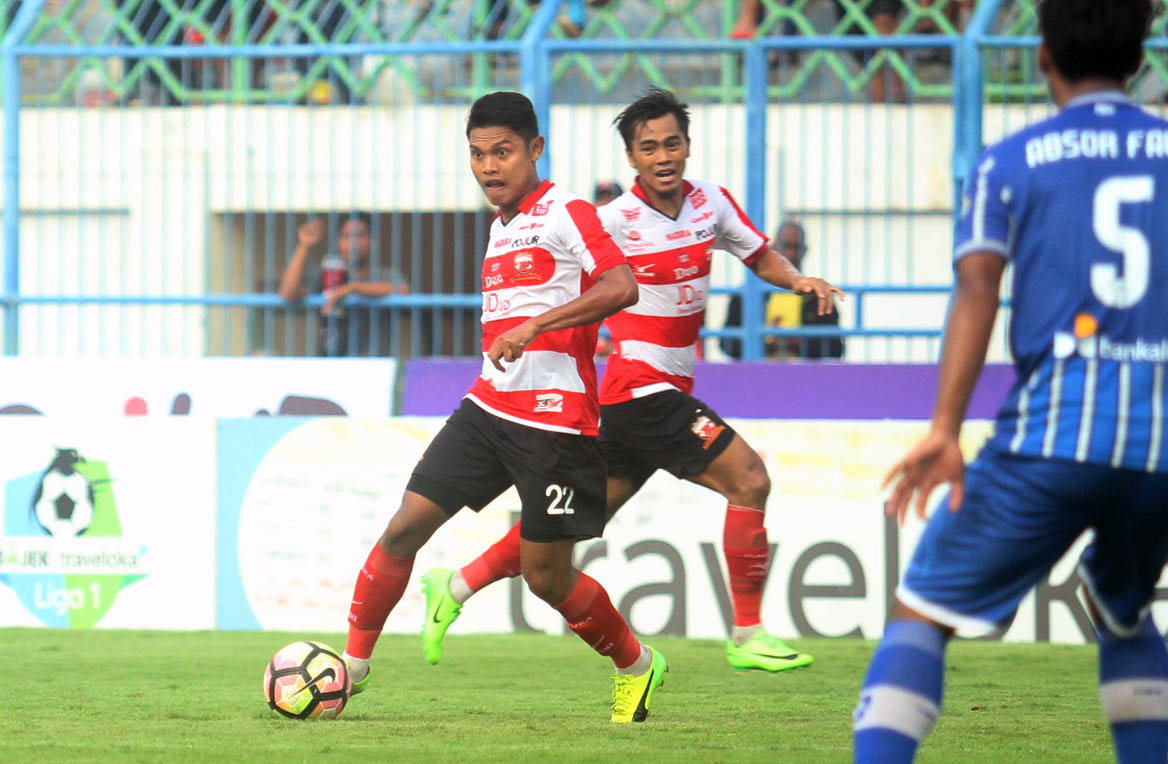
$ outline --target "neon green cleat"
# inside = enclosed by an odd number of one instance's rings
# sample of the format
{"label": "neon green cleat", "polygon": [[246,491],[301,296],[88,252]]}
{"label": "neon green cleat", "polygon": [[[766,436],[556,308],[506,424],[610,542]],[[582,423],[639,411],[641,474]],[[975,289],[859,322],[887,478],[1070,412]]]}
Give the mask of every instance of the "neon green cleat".
{"label": "neon green cleat", "polygon": [[[370,681],[371,669],[368,668],[363,678],[359,681],[352,681],[351,683],[350,696],[364,692],[368,687]],[[350,669],[350,676],[351,674],[351,667]]]}
{"label": "neon green cleat", "polygon": [[639,676],[626,676],[618,673],[614,678],[611,722],[616,723],[644,722],[647,717],[655,691],[664,683],[664,675],[668,670],[667,662],[663,655],[655,649],[646,645],[652,656],[652,662],[649,671]]}
{"label": "neon green cleat", "polygon": [[442,657],[442,641],[447,630],[460,614],[462,606],[454,600],[450,592],[450,581],[455,571],[445,568],[433,568],[420,577],[426,602],[425,619],[422,630],[423,649],[427,661],[431,664],[438,664]]}
{"label": "neon green cleat", "polygon": [[761,628],[752,638],[740,646],[736,646],[731,639],[727,641],[726,655],[728,663],[737,670],[758,670],[777,672],[809,666],[813,661],[813,656],[797,652]]}

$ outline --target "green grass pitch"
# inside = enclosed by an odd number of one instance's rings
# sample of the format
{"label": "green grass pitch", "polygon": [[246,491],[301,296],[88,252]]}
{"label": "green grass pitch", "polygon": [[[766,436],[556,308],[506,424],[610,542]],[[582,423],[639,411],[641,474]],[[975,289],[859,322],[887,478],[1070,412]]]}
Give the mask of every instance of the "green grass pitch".
{"label": "green grass pitch", "polygon": [[[847,762],[850,758],[850,714],[874,643],[851,640],[797,640],[793,643],[817,657],[812,668],[778,675],[738,674],[725,665],[722,642],[659,637],[650,641],[668,656],[671,670],[645,725],[609,724],[610,665],[572,636],[521,635],[448,636],[445,661],[437,667],[424,663],[418,637],[386,635],[378,646],[371,690],[354,698],[338,721],[295,722],[275,717],[261,697],[264,664],[279,647],[298,638],[320,639],[341,649],[343,636],[276,633],[71,631],[0,629],[0,656],[9,672],[0,724],[0,762],[489,762]],[[943,719],[918,756],[920,762],[1059,762],[1106,762],[1114,759],[1097,698],[1095,653],[1091,647],[960,642],[951,647]]]}

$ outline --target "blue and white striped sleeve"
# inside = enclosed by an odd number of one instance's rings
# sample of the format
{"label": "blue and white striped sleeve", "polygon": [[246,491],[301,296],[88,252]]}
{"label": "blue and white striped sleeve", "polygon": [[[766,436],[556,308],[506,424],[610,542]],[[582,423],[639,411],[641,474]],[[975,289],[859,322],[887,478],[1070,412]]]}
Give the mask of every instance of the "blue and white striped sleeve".
{"label": "blue and white striped sleeve", "polygon": [[953,259],[955,263],[964,256],[973,252],[994,252],[1010,260],[1010,205],[1013,195],[1013,191],[1007,181],[1005,169],[991,151],[987,151],[980,158],[974,170],[966,180],[962,195],[960,213],[955,230]]}

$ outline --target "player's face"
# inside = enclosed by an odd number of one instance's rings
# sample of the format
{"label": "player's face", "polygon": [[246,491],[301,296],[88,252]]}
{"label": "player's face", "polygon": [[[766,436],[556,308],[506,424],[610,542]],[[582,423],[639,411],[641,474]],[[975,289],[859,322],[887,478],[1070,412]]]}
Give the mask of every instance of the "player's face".
{"label": "player's face", "polygon": [[686,162],[689,155],[689,141],[682,131],[674,114],[668,114],[662,117],[637,124],[631,148],[626,151],[631,167],[636,170],[640,184],[648,193],[663,197],[672,197],[681,190]]}
{"label": "player's face", "polygon": [[544,139],[540,135],[526,145],[521,135],[506,127],[488,126],[471,130],[468,137],[471,169],[489,202],[506,215],[513,212],[523,198],[538,186],[539,180],[535,164],[542,152]]}
{"label": "player's face", "polygon": [[364,260],[368,258],[371,247],[371,237],[369,227],[362,221],[349,220],[345,222],[341,227],[338,238],[338,248],[341,256],[347,260],[355,254],[358,260]]}

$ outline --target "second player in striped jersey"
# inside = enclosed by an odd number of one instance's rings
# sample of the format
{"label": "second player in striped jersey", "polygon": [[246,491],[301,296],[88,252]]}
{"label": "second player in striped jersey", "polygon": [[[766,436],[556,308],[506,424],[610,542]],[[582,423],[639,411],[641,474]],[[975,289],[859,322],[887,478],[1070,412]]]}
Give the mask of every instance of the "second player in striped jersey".
{"label": "second player in striped jersey", "polygon": [[[722,186],[684,177],[690,149],[688,108],[667,91],[652,90],[624,110],[615,120],[636,178],[631,190],[601,209],[601,221],[625,253],[638,283],[640,301],[609,319],[614,349],[601,384],[600,444],[607,468],[607,515],[611,518],[658,469],[714,490],[727,499],[723,541],[735,619],[726,648],[727,661],[735,668],[780,671],[809,665],[813,658],[789,647],[762,628],[760,609],[768,567],[768,540],[764,520],[771,484],[761,457],[715,412],[692,395],[696,344],[704,319],[713,251],[722,248],[772,285],[818,296],[820,314],[827,313],[840,290],[821,279],[804,276],[773,248]],[[442,638],[467,599],[484,585],[519,572],[518,533],[517,528],[459,571],[433,569],[423,576],[428,605],[422,640],[428,661],[440,661]]]}

